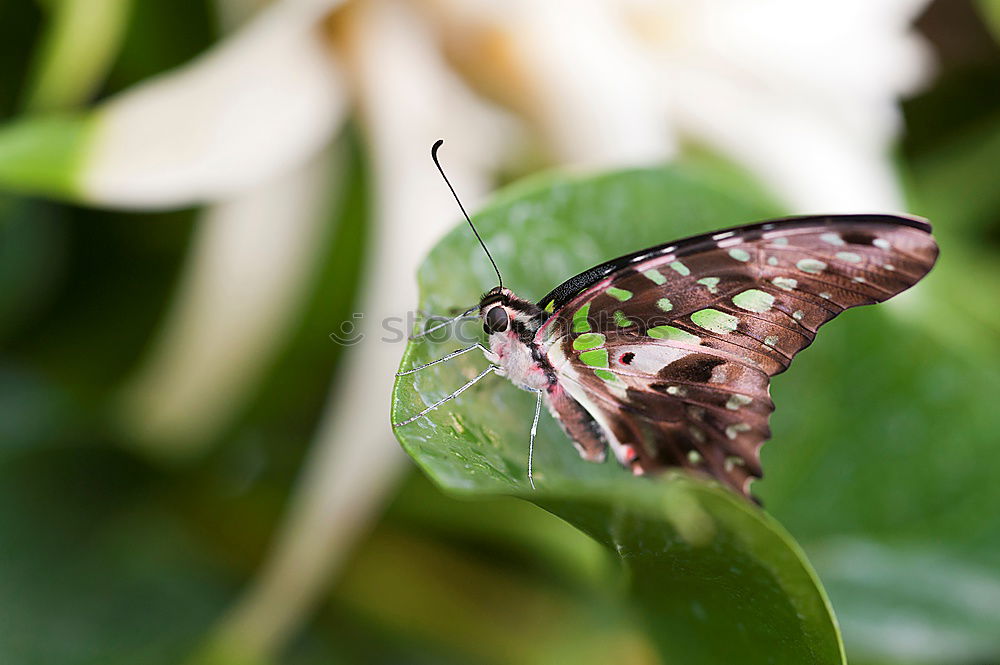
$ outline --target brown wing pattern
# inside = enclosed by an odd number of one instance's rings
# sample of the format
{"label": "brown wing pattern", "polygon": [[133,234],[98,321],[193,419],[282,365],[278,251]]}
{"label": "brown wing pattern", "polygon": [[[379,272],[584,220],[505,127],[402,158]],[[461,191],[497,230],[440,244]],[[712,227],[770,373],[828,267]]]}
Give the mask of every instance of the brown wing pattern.
{"label": "brown wing pattern", "polygon": [[572,297],[547,320],[538,336],[566,391],[599,422],[620,461],[641,473],[675,465],[705,472],[748,496],[750,480],[760,476],[759,447],[771,435],[767,423],[773,406],[768,393],[769,377],[785,370],[796,353],[811,343],[819,327],[847,308],[883,301],[913,285],[931,269],[938,251],[928,229],[913,221],[833,216],[787,220],[723,232],[646,256],[638,255]]}

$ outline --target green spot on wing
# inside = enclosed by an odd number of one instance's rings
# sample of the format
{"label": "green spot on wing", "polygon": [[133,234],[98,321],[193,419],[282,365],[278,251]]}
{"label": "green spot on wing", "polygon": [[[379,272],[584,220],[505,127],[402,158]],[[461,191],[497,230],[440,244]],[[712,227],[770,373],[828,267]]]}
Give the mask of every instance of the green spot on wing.
{"label": "green spot on wing", "polygon": [[667,281],[665,276],[662,275],[658,270],[654,269],[643,271],[643,275],[658,285],[663,285]]}
{"label": "green spot on wing", "polygon": [[853,263],[857,263],[861,262],[862,258],[858,253],[842,251],[835,254],[835,258],[845,261]]}
{"label": "green spot on wing", "polygon": [[752,398],[742,394],[732,394],[727,401],[725,407],[730,410],[737,410],[742,407],[748,405],[752,402]]}
{"label": "green spot on wing", "polygon": [[718,292],[717,286],[721,278],[715,277],[706,277],[701,279],[697,280],[697,283],[705,286],[710,293],[714,294]]}
{"label": "green spot on wing", "polygon": [[783,290],[790,291],[796,288],[798,283],[796,279],[784,277],[776,277],[771,281],[774,285]]}
{"label": "green spot on wing", "polygon": [[633,322],[627,318],[621,310],[616,310],[613,314],[615,322],[618,327],[627,327],[633,325]]}
{"label": "green spot on wing", "polygon": [[650,337],[693,344],[699,344],[702,338],[675,327],[667,325],[662,325],[647,329],[646,334]]}
{"label": "green spot on wing", "polygon": [[738,322],[738,317],[710,308],[697,311],[691,314],[691,320],[700,327],[715,333],[723,334],[727,334],[736,330]]}
{"label": "green spot on wing", "polygon": [[735,439],[742,432],[750,431],[751,427],[746,423],[737,423],[726,427],[725,432],[728,439]]}
{"label": "green spot on wing", "polygon": [[683,276],[687,276],[690,275],[690,269],[679,261],[675,261],[671,263],[670,262],[669,267]]}
{"label": "green spot on wing", "polygon": [[549,301],[547,305],[545,306],[544,311],[548,313],[552,313],[554,310],[554,299],[553,301]]}
{"label": "green spot on wing", "polygon": [[758,313],[762,313],[770,310],[774,303],[775,298],[772,294],[756,289],[749,289],[738,294],[732,298],[733,303],[738,307],[747,311]]}
{"label": "green spot on wing", "polygon": [[673,309],[673,305],[669,298],[664,297],[659,299],[656,304],[659,309],[665,312],[669,312]]}
{"label": "green spot on wing", "polygon": [[805,272],[812,274],[818,274],[827,268],[827,264],[825,262],[815,259],[808,258],[799,260],[796,264],[797,268]]}
{"label": "green spot on wing", "polygon": [[595,369],[594,374],[600,378],[605,381],[612,382],[618,382],[618,377],[614,373],[606,369]]}
{"label": "green spot on wing", "polygon": [[586,303],[575,312],[573,316],[572,332],[586,332],[592,330],[588,320],[590,303]]}
{"label": "green spot on wing", "polygon": [[607,368],[609,365],[609,354],[607,349],[595,349],[593,350],[585,351],[580,354],[580,360],[585,364],[592,367],[600,367]]}
{"label": "green spot on wing", "polygon": [[624,302],[629,300],[633,296],[633,292],[615,287],[609,287],[606,291],[607,294],[615,298],[620,301]]}
{"label": "green spot on wing", "polygon": [[729,249],[729,256],[738,261],[742,262],[746,262],[750,260],[750,254],[746,251],[742,249],[737,248]]}
{"label": "green spot on wing", "polygon": [[576,350],[582,350],[593,349],[602,346],[605,342],[605,337],[603,334],[599,333],[588,332],[577,337],[573,342],[573,348]]}

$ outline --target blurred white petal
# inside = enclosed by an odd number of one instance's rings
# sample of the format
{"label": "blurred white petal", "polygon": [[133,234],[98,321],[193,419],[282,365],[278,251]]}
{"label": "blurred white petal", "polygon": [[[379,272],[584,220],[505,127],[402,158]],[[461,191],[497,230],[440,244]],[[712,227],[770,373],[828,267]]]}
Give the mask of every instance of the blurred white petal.
{"label": "blurred white petal", "polygon": [[123,422],[139,441],[163,455],[182,455],[197,449],[226,424],[272,359],[275,350],[293,322],[317,262],[321,236],[328,231],[331,173],[330,155],[323,153],[300,167],[204,211],[193,240],[193,247],[176,297],[151,354],[124,390]]}
{"label": "blurred white petal", "polygon": [[929,72],[929,54],[909,24],[926,0],[896,0],[880,3],[856,0],[834,3],[804,3],[793,0],[766,0],[749,4],[736,0],[708,0],[699,3],[629,0],[626,11],[658,63],[662,87],[679,131],[707,143],[750,168],[798,211],[861,208],[899,209],[902,203],[887,151],[901,125],[896,104],[898,97],[913,90]]}
{"label": "blurred white petal", "polygon": [[625,33],[607,3],[599,0],[562,0],[542,3],[523,0],[516,3],[504,3],[504,9],[510,16],[508,30],[520,53],[531,82],[534,113],[558,163],[605,168],[661,162],[672,155],[674,146],[664,108],[655,92],[652,68]]}
{"label": "blurred white petal", "polygon": [[436,138],[447,138],[442,156],[452,181],[468,207],[473,209],[490,187],[486,160],[492,161],[503,137],[491,114],[471,98],[447,70],[422,24],[403,2],[375,0],[353,8],[341,28],[349,31],[349,59],[372,152],[377,205],[371,262],[362,306],[364,341],[350,348],[327,408],[288,515],[262,571],[244,599],[229,614],[210,648],[265,659],[277,649],[326,589],[326,582],[380,506],[406,459],[391,434],[388,413],[391,387],[404,342],[383,342],[382,320],[402,316],[417,303],[415,270],[435,242],[454,225],[460,213],[430,160],[429,149]]}
{"label": "blurred white petal", "polygon": [[149,208],[180,206],[223,198],[273,178],[303,163],[323,148],[344,119],[347,103],[342,81],[321,31],[322,10],[336,3],[281,2],[263,12],[232,37],[182,69],[151,80],[116,97],[99,109],[99,121],[83,173],[82,188],[89,200],[100,205]]}
{"label": "blurred white petal", "polygon": [[[847,130],[827,116],[810,112],[791,103],[780,103],[733,86],[721,85],[705,76],[687,78],[679,72],[673,79],[687,84],[683,87],[688,94],[674,104],[676,121],[687,135],[695,137],[745,166],[797,213],[838,211],[901,210],[902,202],[896,177],[884,144],[875,143]],[[729,114],[706,109],[712,105],[721,108],[739,107],[739,114]]]}
{"label": "blurred white petal", "polygon": [[619,17],[613,4],[602,0],[551,0],[547,2],[516,0],[501,3],[461,0],[430,0],[426,1],[458,66],[473,65],[465,68],[470,77],[492,91],[534,125],[558,163],[590,167],[607,167],[659,163],[673,155],[675,146],[661,96],[655,89],[655,71]]}
{"label": "blurred white petal", "polygon": [[[773,102],[792,102],[802,108],[831,118],[877,142],[889,139],[899,128],[894,102],[901,95],[913,91],[926,75],[927,52],[909,24],[926,0],[879,2],[850,0],[834,3],[805,3],[794,0],[763,0],[749,4],[736,0],[708,0],[694,5],[676,0],[661,6],[670,8],[669,17],[681,23],[675,27],[676,39],[664,44],[664,55],[673,61],[666,74],[679,67],[716,77],[724,75],[737,85],[754,90]],[[739,116],[739,107],[725,110]],[[679,91],[686,90],[683,84],[673,85]]]}

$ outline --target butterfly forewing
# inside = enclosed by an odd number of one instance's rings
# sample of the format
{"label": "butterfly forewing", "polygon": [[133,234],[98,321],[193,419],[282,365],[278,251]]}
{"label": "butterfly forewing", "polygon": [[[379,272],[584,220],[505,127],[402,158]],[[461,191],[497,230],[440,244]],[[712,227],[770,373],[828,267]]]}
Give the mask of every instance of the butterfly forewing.
{"label": "butterfly forewing", "polygon": [[812,342],[818,327],[849,307],[880,302],[913,285],[930,270],[938,253],[927,224],[908,218],[868,215],[792,218],[705,235],[617,259],[568,281],[539,303],[553,312],[537,335],[567,391],[584,406],[603,428],[621,458],[639,472],[677,465],[704,471],[747,495],[750,479],[760,476],[759,447],[770,436],[767,420],[773,406],[768,394],[768,377],[786,369],[794,355]]}

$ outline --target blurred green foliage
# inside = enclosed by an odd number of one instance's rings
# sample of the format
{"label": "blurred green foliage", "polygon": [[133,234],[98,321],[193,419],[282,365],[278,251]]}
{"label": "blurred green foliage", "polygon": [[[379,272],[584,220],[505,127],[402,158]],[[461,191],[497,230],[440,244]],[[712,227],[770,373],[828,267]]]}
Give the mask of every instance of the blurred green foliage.
{"label": "blurred green foliage", "polygon": [[[0,662],[77,664],[177,663],[194,651],[258,568],[293,486],[337,364],[337,349],[325,336],[347,316],[356,294],[369,208],[363,142],[355,139],[343,185],[348,195],[332,216],[322,268],[293,335],[245,409],[221,435],[210,455],[179,466],[148,461],[114,426],[116,392],[157,331],[183,266],[196,210],[144,214],[100,211],[5,194],[0,207]],[[774,440],[763,449],[769,477],[758,486],[770,513],[801,543],[828,590],[842,626],[852,664],[986,664],[1000,660],[1000,524],[997,520],[1000,369],[1000,199],[993,179],[1000,159],[1000,50],[969,2],[936,2],[919,23],[942,57],[936,80],[904,108],[907,132],[898,157],[914,212],[931,216],[942,246],[942,262],[908,302],[846,313],[774,385]],[[321,606],[281,659],[285,663],[660,663],[643,625],[642,606],[628,602],[629,578],[593,539],[536,507],[511,497],[468,501],[446,497],[420,474],[411,474],[350,559]],[[135,1],[105,77],[93,81],[98,98],[186,62],[218,37],[212,6],[203,0]],[[1,2],[0,7],[0,118],[7,122],[25,117],[52,2]],[[614,253],[596,244],[575,248],[551,237],[553,268],[565,272]],[[615,472],[575,460],[569,446],[544,445],[537,468]],[[480,286],[491,284],[489,269],[471,247],[463,258]],[[523,414],[530,404],[510,386],[499,386]],[[553,284],[525,284],[525,295],[540,295]],[[683,234],[668,229],[647,244]],[[546,508],[568,516],[570,509],[553,503]],[[514,256],[514,245],[494,248]]]}

